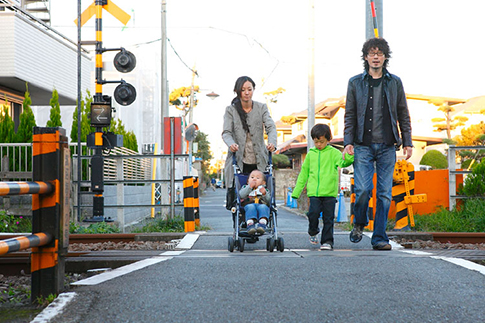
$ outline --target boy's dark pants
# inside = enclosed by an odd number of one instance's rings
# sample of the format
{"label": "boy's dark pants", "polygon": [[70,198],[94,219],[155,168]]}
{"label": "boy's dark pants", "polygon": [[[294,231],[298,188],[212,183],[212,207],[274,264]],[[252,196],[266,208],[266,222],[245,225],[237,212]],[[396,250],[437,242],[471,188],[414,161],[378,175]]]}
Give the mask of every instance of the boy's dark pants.
{"label": "boy's dark pants", "polygon": [[333,247],[334,241],[334,222],[336,199],[335,197],[310,197],[310,205],[308,215],[309,225],[308,232],[311,236],[315,235],[319,233],[319,221],[320,213],[323,212],[323,227],[321,237],[321,244],[326,243],[330,243]]}

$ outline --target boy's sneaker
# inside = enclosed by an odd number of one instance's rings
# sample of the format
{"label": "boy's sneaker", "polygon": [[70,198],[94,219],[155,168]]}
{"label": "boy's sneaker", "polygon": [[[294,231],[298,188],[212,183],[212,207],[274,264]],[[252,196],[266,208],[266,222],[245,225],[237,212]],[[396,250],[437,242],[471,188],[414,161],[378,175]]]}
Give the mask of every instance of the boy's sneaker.
{"label": "boy's sneaker", "polygon": [[332,250],[333,248],[333,246],[332,245],[328,243],[325,243],[321,245],[320,250]]}
{"label": "boy's sneaker", "polygon": [[391,250],[392,248],[392,246],[388,243],[384,242],[380,242],[378,243],[374,245],[373,244],[373,249],[376,250]]}
{"label": "boy's sneaker", "polygon": [[256,229],[257,233],[262,234],[264,234],[266,229],[266,225],[264,224],[259,223],[257,224],[256,225]]}
{"label": "boy's sneaker", "polygon": [[254,235],[256,232],[256,228],[254,224],[247,226],[247,233],[250,235]]}
{"label": "boy's sneaker", "polygon": [[314,244],[318,244],[318,240],[317,235],[313,235],[315,236],[310,236],[310,243]]}
{"label": "boy's sneaker", "polygon": [[350,233],[350,241],[354,243],[357,243],[361,241],[362,239],[363,232],[364,226],[363,224],[354,224],[354,226],[351,232]]}

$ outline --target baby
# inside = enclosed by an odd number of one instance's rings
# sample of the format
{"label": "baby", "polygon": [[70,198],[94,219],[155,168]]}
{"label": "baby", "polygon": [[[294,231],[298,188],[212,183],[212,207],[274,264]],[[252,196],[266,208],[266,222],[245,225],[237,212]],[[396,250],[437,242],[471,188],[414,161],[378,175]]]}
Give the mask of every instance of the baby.
{"label": "baby", "polygon": [[247,233],[254,236],[255,233],[264,234],[269,217],[270,210],[269,206],[271,202],[271,194],[265,186],[266,184],[264,173],[258,170],[253,170],[249,175],[247,184],[242,187],[239,193],[242,200],[242,206],[244,206],[245,214],[245,220],[247,224]]}

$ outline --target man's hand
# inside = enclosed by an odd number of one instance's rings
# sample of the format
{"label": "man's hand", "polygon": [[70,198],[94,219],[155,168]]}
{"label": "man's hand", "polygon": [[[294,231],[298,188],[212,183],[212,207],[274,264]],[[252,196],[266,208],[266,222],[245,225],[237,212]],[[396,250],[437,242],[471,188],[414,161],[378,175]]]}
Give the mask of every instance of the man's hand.
{"label": "man's hand", "polygon": [[273,152],[277,149],[276,148],[272,143],[269,143],[266,147],[268,151]]}
{"label": "man's hand", "polygon": [[350,155],[354,155],[354,146],[349,144],[350,145],[345,146],[345,147],[342,153],[342,157],[345,161],[345,154],[348,153]]}
{"label": "man's hand", "polygon": [[410,158],[411,158],[413,152],[413,148],[411,147],[404,147],[403,150],[403,155],[407,156],[406,157],[406,161],[407,160]]}

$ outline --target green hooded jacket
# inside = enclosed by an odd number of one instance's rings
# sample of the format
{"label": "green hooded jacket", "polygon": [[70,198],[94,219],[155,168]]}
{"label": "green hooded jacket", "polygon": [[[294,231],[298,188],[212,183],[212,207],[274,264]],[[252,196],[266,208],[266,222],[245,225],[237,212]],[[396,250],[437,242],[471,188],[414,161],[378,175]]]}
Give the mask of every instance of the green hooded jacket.
{"label": "green hooded jacket", "polygon": [[346,167],[352,164],[354,160],[354,155],[345,154],[345,161],[342,157],[342,152],[330,145],[327,145],[324,149],[319,150],[315,147],[310,149],[304,161],[294,189],[292,193],[292,198],[299,198],[306,184],[307,186],[307,197],[337,197],[338,193],[339,174],[338,167]]}

